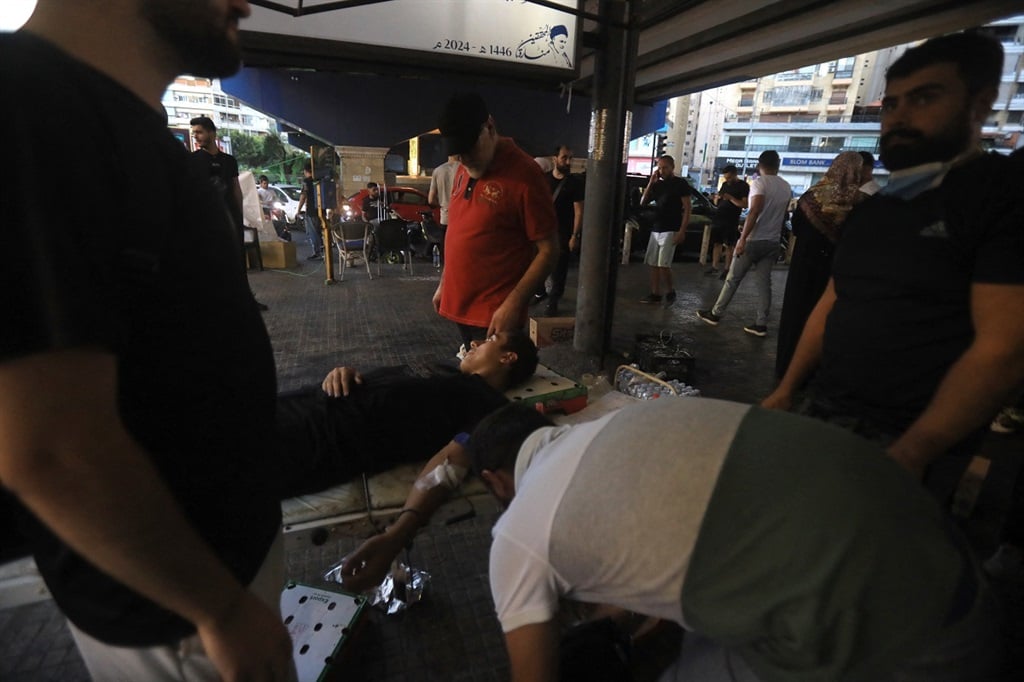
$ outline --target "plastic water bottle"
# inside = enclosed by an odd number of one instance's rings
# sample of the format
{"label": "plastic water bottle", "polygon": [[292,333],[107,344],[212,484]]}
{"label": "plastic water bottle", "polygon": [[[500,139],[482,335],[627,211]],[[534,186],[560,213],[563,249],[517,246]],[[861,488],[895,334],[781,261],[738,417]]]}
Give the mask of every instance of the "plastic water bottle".
{"label": "plastic water bottle", "polygon": [[436,269],[440,269],[440,256],[439,245],[435,244],[432,250],[432,257],[433,265]]}

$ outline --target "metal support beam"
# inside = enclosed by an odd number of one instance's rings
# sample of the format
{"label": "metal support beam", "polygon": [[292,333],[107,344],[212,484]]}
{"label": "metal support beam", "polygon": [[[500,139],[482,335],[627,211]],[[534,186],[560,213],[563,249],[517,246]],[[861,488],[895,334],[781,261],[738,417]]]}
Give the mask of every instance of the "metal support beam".
{"label": "metal support beam", "polygon": [[616,255],[624,201],[625,159],[637,51],[636,32],[625,27],[631,24],[630,0],[600,0],[599,13],[603,19],[599,28],[602,47],[598,52],[595,67],[580,268],[578,289],[574,348],[602,361],[608,349],[612,324],[617,262]]}

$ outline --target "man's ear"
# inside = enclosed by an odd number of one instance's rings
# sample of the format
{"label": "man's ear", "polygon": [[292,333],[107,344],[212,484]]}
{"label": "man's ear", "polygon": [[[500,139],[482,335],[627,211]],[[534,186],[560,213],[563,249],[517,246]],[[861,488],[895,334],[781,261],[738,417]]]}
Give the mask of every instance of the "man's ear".
{"label": "man's ear", "polygon": [[501,357],[501,362],[507,364],[513,364],[518,360],[518,356],[516,352],[512,351],[505,351]]}
{"label": "man's ear", "polygon": [[971,97],[970,104],[971,108],[970,113],[973,121],[979,125],[983,125],[992,111],[993,106],[998,96],[998,88],[987,87],[980,90]]}

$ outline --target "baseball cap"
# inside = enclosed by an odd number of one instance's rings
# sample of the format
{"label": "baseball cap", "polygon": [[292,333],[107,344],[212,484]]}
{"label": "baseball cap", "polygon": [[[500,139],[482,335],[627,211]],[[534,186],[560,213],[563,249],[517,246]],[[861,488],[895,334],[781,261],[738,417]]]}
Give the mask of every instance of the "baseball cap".
{"label": "baseball cap", "polygon": [[448,155],[455,155],[467,153],[475,146],[483,125],[488,119],[489,115],[486,105],[478,93],[459,93],[449,99],[441,115],[438,127],[441,133]]}

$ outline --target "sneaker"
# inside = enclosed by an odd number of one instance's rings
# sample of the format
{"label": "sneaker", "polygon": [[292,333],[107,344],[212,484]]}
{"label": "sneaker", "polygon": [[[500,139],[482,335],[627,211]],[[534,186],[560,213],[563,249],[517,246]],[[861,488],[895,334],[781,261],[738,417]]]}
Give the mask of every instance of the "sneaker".
{"label": "sneaker", "polygon": [[993,420],[990,425],[990,430],[997,433],[1009,434],[1018,431],[1024,424],[1024,409],[1020,408],[1007,407],[1002,410]]}
{"label": "sneaker", "polygon": [[534,305],[538,304],[548,298],[547,291],[542,293],[538,293],[534,294],[531,300],[531,304],[529,305]]}
{"label": "sneaker", "polygon": [[649,304],[654,303],[658,303],[662,301],[662,295],[652,293],[639,300],[641,303],[645,303]]}
{"label": "sneaker", "polygon": [[743,328],[746,333],[759,337],[763,337],[767,336],[767,327],[764,325],[748,325]]}
{"label": "sneaker", "polygon": [[720,316],[714,314],[709,310],[698,310],[695,315],[704,322],[712,326],[717,326],[720,320]]}
{"label": "sneaker", "polygon": [[319,260],[323,260],[323,256],[320,252],[315,252],[306,258],[308,261]]}
{"label": "sneaker", "polygon": [[705,270],[704,275],[707,276],[712,276],[717,275],[719,274],[719,270],[714,267],[712,267]]}
{"label": "sneaker", "polygon": [[671,304],[675,302],[677,297],[675,290],[670,290],[665,296],[665,300],[666,304]]}

